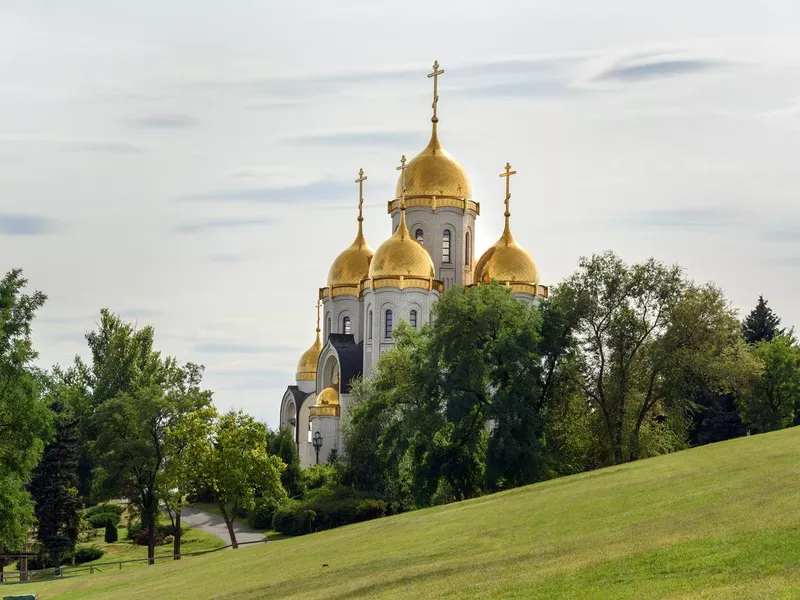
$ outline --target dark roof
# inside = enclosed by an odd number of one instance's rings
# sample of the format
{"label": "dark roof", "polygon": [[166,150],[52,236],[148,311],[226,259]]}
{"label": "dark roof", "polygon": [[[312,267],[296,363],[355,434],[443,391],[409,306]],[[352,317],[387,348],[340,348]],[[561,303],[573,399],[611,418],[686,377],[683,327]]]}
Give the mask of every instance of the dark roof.
{"label": "dark roof", "polygon": [[345,394],[349,393],[352,379],[362,375],[363,369],[363,351],[361,342],[356,345],[353,334],[335,334],[331,333],[329,337],[329,343],[333,346],[337,353],[340,365],[340,392]]}
{"label": "dark roof", "polygon": [[292,394],[295,400],[298,412],[303,402],[310,394],[303,392],[295,385],[289,385],[288,389]]}

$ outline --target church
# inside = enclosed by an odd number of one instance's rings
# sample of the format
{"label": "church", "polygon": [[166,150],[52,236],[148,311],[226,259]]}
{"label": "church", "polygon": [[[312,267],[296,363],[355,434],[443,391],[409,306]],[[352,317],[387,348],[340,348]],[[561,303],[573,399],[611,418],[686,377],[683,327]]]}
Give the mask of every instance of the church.
{"label": "church", "polygon": [[357,228],[354,241],[332,261],[325,286],[319,289],[316,337],[312,346],[302,354],[297,365],[295,383],[287,388],[281,403],[280,426],[292,430],[302,467],[325,462],[342,450],[341,427],[347,420],[352,403],[350,387],[354,378],[370,376],[382,353],[394,345],[393,332],[401,320],[418,329],[431,320],[433,305],[452,286],[480,285],[497,281],[522,301],[534,303],[548,296],[548,288],[540,284],[537,266],[530,254],[515,242],[510,229],[510,177],[515,174],[508,163],[500,176],[506,178],[505,227],[497,242],[476,261],[473,253],[474,232],[481,205],[473,197],[469,178],[457,161],[441,146],[438,129],[438,77],[444,72],[436,61],[428,78],[433,78],[432,129],[429,144],[409,162],[402,156],[396,189],[386,208],[392,224],[392,235],[373,252],[363,234],[363,184],[367,177],[360,170]]}

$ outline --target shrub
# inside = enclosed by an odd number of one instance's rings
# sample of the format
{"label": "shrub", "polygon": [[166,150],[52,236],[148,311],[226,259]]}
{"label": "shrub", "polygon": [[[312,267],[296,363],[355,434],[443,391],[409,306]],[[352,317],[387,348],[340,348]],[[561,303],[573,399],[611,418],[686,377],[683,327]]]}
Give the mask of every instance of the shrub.
{"label": "shrub", "polygon": [[109,513],[98,513],[93,515],[89,516],[87,520],[91,527],[96,528],[104,528],[109,522],[115,526],[119,524],[120,519],[120,515]]}
{"label": "shrub", "polygon": [[135,539],[138,535],[142,528],[141,521],[130,521],[127,528],[127,538],[131,540]]}
{"label": "shrub", "polygon": [[[148,531],[142,527],[141,521],[131,521],[128,527],[127,538],[134,541],[137,545],[148,546]],[[167,536],[173,536],[175,532],[174,527],[170,524],[157,524],[155,534],[155,541],[156,545],[164,544]],[[185,530],[181,528],[182,533]]]}
{"label": "shrub", "polygon": [[124,507],[122,505],[114,504],[99,504],[89,508],[85,511],[87,518],[97,514],[114,514],[120,517],[124,511]]}
{"label": "shrub", "polygon": [[316,518],[314,511],[307,508],[307,505],[296,502],[291,502],[285,504],[277,509],[274,514],[272,526],[274,530],[287,535],[302,535],[313,531],[313,525]]}
{"label": "shrub", "polygon": [[273,519],[273,529],[287,535],[301,535],[315,531],[319,531],[353,523],[369,520],[385,516],[388,504],[383,500],[371,498],[348,498],[341,500],[334,500],[328,499],[302,503],[287,503],[277,509]]}
{"label": "shrub", "polygon": [[74,556],[75,564],[81,564],[101,558],[104,554],[104,551],[99,547],[95,545],[89,546],[81,546],[77,548]]}
{"label": "shrub", "polygon": [[104,539],[106,543],[112,543],[118,541],[118,531],[116,526],[110,520],[106,523]]}
{"label": "shrub", "polygon": [[274,515],[279,505],[278,501],[272,498],[258,498],[256,502],[254,510],[249,514],[249,520],[251,527],[258,529],[271,529]]}

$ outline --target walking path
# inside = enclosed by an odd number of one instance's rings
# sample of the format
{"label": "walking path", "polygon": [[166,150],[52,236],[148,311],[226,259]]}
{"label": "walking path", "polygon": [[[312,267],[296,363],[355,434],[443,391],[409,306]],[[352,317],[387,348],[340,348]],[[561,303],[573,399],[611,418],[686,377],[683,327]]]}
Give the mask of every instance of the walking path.
{"label": "walking path", "polygon": [[[231,542],[227,527],[222,517],[203,511],[194,508],[186,507],[182,509],[181,518],[182,523],[218,537],[226,544],[230,544]],[[264,533],[259,531],[254,530],[238,522],[234,522],[234,527],[236,538],[238,543],[264,540]]]}

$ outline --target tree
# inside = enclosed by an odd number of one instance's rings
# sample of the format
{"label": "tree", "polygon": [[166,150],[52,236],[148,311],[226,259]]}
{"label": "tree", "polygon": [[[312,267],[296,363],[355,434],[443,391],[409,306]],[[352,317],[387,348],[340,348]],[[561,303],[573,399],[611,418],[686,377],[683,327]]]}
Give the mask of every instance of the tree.
{"label": "tree", "polygon": [[282,428],[275,431],[267,431],[268,450],[271,455],[277,456],[283,461],[286,467],[281,476],[281,481],[284,488],[290,497],[297,498],[303,494],[302,473],[299,461],[298,450],[290,429],[286,428]]}
{"label": "tree", "polygon": [[186,450],[187,456],[197,467],[197,490],[211,492],[229,531],[232,548],[238,548],[234,527],[235,519],[241,510],[253,510],[257,496],[273,498],[280,501],[287,500],[287,494],[281,484],[281,474],[286,467],[279,457],[268,455],[266,447],[266,427],[245,413],[232,411],[214,420],[208,437],[194,440]]}
{"label": "tree", "polygon": [[753,386],[751,390],[740,399],[738,404],[743,420],[760,432],[772,431],[792,425],[796,410],[800,402],[800,349],[791,336],[780,335],[769,341],[765,340],[755,343],[755,354],[763,363],[763,373]]}
{"label": "tree", "polygon": [[685,447],[689,425],[685,416],[693,407],[697,392],[708,388],[720,393],[745,385],[756,368],[738,339],[736,316],[719,289],[709,285],[699,287],[684,279],[678,266],[667,266],[652,259],[629,266],[612,252],[580,259],[578,271],[557,288],[555,296],[562,305],[573,307],[578,316],[579,351],[577,366],[579,381],[587,400],[587,408],[600,418],[600,442],[615,463]]}
{"label": "tree", "polygon": [[769,303],[760,295],[756,306],[743,321],[742,326],[742,332],[747,342],[751,344],[755,344],[761,341],[770,341],[775,337],[784,334],[785,329],[778,329],[781,320],[767,304]]}
{"label": "tree", "polygon": [[32,325],[36,312],[45,302],[47,296],[37,291],[30,295],[22,293],[28,282],[16,268],[0,280],[0,541],[8,548],[21,546],[34,522],[34,505],[24,485],[41,457],[46,442],[51,434],[52,416],[43,393],[45,377],[33,364],[38,355],[31,340]]}
{"label": "tree", "polygon": [[[142,360],[134,373],[136,377],[126,385],[127,390],[112,398],[104,400],[95,410],[92,422],[97,435],[93,448],[98,465],[94,472],[96,481],[95,492],[99,497],[108,498],[124,495],[141,516],[142,524],[148,530],[148,558],[154,563],[156,529],[162,480],[167,459],[166,434],[184,415],[209,405],[211,395],[200,390],[203,367],[189,363],[180,367],[173,358],[162,359],[157,352],[150,350],[146,360]],[[152,328],[142,345],[152,348]],[[127,335],[132,336],[132,328]]]}
{"label": "tree", "polygon": [[68,400],[71,389],[58,374],[57,368],[49,394],[52,399],[51,407],[56,417],[55,438],[45,447],[43,457],[35,470],[29,487],[35,506],[35,512],[38,524],[37,533],[41,551],[40,562],[44,565],[60,566],[63,559],[73,555],[79,533],[82,504],[78,495],[78,458],[80,450],[80,433],[78,429],[78,420],[69,407]]}

